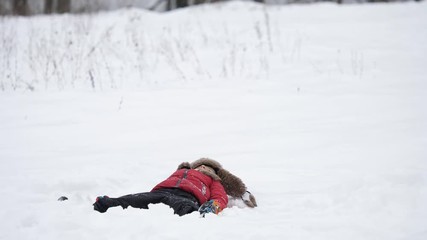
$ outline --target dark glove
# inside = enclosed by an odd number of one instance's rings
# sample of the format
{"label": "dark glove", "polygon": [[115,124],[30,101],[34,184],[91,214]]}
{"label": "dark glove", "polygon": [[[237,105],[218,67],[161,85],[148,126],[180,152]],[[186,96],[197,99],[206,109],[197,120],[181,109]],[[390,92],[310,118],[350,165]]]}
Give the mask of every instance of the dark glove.
{"label": "dark glove", "polygon": [[202,216],[204,217],[206,213],[212,213],[217,214],[222,210],[218,201],[216,200],[210,200],[201,205],[198,211],[199,211]]}

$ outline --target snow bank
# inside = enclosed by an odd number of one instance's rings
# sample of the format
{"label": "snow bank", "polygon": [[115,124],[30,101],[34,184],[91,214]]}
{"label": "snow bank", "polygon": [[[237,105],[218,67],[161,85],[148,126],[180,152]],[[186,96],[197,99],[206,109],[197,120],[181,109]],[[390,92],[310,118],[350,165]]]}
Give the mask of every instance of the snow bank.
{"label": "snow bank", "polygon": [[[0,87],[4,90],[0,95],[0,170],[1,216],[0,239],[174,239],[182,237],[189,239],[422,239],[427,237],[425,226],[427,193],[426,164],[427,126],[425,73],[427,29],[427,3],[334,6],[329,4],[264,8],[260,5],[238,2],[222,5],[202,6],[166,14],[154,14],[138,10],[129,10],[95,15],[18,18],[1,18]],[[91,205],[97,195],[117,196],[149,190],[166,177],[183,161],[191,161],[201,157],[210,157],[218,160],[229,170],[243,179],[257,198],[260,207],[254,209],[228,208],[218,216],[210,215],[203,219],[196,213],[179,218],[165,205],[154,205],[148,210],[114,208],[103,214],[93,211]],[[56,201],[62,195],[69,197],[68,201]]]}

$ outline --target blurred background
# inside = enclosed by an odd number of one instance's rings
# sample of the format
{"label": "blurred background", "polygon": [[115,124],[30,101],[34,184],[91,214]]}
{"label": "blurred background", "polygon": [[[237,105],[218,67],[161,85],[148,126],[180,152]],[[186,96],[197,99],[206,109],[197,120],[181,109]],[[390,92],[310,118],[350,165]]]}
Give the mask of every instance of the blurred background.
{"label": "blurred background", "polygon": [[[133,7],[146,9],[154,11],[163,12],[199,4],[203,4],[228,1],[226,0],[0,0],[0,15],[24,15],[22,16],[41,14],[64,13],[88,13],[100,11],[107,11],[116,9]],[[411,0],[244,0],[247,1],[252,1],[267,4],[292,4],[322,2],[334,2],[338,4],[350,4],[376,2],[392,2],[413,1]],[[421,0],[412,0],[415,1],[423,1]]]}

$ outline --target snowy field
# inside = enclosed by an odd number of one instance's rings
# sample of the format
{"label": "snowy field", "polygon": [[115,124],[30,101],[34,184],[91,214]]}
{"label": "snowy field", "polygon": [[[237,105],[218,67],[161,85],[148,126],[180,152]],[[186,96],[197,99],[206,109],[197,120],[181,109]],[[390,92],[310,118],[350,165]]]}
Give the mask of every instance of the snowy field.
{"label": "snowy field", "polygon": [[[236,2],[181,10],[162,14],[133,9],[90,15],[39,16],[28,18],[0,17],[0,169],[1,217],[0,239],[215,239],[229,239],[422,240],[427,239],[427,54],[427,2],[418,3],[343,5],[325,4],[264,7],[256,4]],[[192,161],[202,157],[209,157],[220,161],[225,168],[241,178],[257,198],[259,207],[254,209],[231,207],[216,215],[200,218],[197,212],[180,218],[166,205],[150,205],[150,210],[112,208],[103,214],[93,211],[92,204],[97,195],[117,196],[150,190],[154,185],[168,176],[182,161]],[[62,195],[69,197],[69,201],[56,201]]]}

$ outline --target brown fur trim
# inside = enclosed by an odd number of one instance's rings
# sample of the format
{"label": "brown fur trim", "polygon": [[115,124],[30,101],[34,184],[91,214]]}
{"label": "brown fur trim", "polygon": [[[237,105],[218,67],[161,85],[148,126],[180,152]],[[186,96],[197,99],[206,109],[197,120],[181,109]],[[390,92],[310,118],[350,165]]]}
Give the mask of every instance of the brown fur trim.
{"label": "brown fur trim", "polygon": [[220,169],[219,171],[218,169],[217,175],[221,178],[221,182],[227,194],[233,197],[241,197],[246,191],[246,187],[242,180],[236,176],[224,169]]}
{"label": "brown fur trim", "polygon": [[208,166],[212,168],[217,172],[220,169],[222,169],[222,167],[220,163],[212,159],[206,158],[201,158],[191,163],[191,168],[194,169],[202,165],[204,165]]}
{"label": "brown fur trim", "polygon": [[208,171],[203,170],[199,170],[200,172],[206,175],[211,177],[213,179],[219,181],[221,181],[221,178],[215,174]]}
{"label": "brown fur trim", "polygon": [[253,194],[251,192],[250,194],[250,200],[255,207],[257,207],[257,203],[255,198]]}
{"label": "brown fur trim", "polygon": [[177,170],[184,169],[191,169],[191,166],[189,162],[183,162],[178,166]]}
{"label": "brown fur trim", "polygon": [[249,200],[244,200],[244,202],[247,206],[252,208],[257,207],[256,199],[255,198],[253,194],[249,192],[248,191],[249,195]]}
{"label": "brown fur trim", "polygon": [[[229,196],[241,198],[246,192],[246,187],[242,180],[225,169],[224,169],[220,163],[212,159],[206,158],[201,158],[191,163],[191,168],[194,169],[202,165],[205,165],[214,169],[216,173],[216,175],[210,172],[202,171],[205,174],[211,177],[216,180],[220,180],[226,192]],[[254,201],[251,200],[249,204],[253,207],[256,206],[255,198],[251,195]]]}

